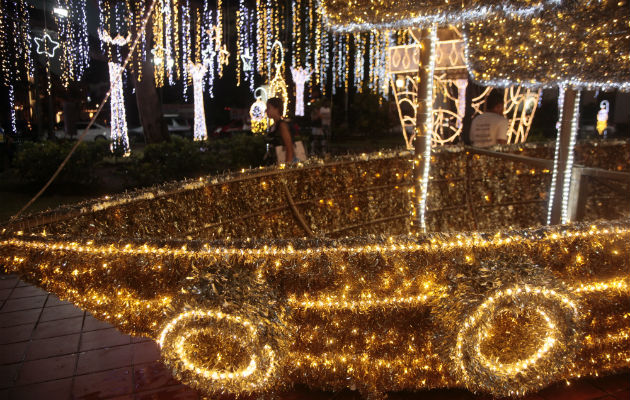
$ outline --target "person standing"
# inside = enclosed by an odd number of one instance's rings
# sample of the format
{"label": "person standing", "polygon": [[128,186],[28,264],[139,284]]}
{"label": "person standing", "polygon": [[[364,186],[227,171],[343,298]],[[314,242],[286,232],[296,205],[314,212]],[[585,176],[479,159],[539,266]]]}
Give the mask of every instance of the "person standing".
{"label": "person standing", "polygon": [[474,118],[470,130],[470,139],[473,146],[480,147],[489,147],[498,144],[507,144],[507,133],[509,126],[509,121],[503,116],[504,106],[503,96],[497,90],[492,90],[486,101],[486,112]]}
{"label": "person standing", "polygon": [[293,143],[288,123],[282,118],[283,114],[283,103],[281,99],[276,97],[267,100],[266,109],[267,115],[274,123],[270,132],[274,137],[275,145],[280,145],[284,146],[286,156],[286,160],[277,160],[280,162],[288,163],[297,162],[298,160],[295,155]]}

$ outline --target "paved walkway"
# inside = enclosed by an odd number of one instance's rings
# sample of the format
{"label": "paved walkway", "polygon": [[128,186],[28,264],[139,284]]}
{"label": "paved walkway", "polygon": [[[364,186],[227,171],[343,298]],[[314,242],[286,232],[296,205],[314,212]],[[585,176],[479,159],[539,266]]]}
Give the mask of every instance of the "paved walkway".
{"label": "paved walkway", "polygon": [[[32,399],[58,400],[85,399],[153,400],[170,399],[184,400],[204,398],[199,393],[173,379],[169,371],[158,360],[160,351],[153,340],[120,334],[113,326],[95,319],[91,315],[56,297],[13,276],[0,274],[0,400],[13,399],[25,400]],[[596,379],[584,378],[570,385],[558,384],[526,398],[533,400],[630,400],[630,372]],[[486,396],[476,396],[465,390],[433,390],[413,393],[391,393],[389,399],[466,400],[491,399]],[[315,400],[334,399],[339,400],[360,399],[356,392],[346,391],[338,393],[318,392],[298,387],[278,397],[284,400],[310,399]]]}

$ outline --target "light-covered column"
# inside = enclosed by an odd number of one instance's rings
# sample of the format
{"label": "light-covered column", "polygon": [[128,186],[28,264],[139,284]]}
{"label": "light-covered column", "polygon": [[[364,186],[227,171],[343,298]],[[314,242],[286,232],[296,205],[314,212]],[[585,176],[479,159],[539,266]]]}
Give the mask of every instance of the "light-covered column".
{"label": "light-covered column", "polygon": [[552,181],[549,196],[547,224],[563,224],[569,222],[568,208],[569,194],[573,164],[574,154],[574,150],[579,122],[579,112],[580,92],[574,88],[568,87],[564,88],[560,86],[559,101],[559,129],[556,143],[552,176]]}
{"label": "light-covered column", "polygon": [[199,63],[189,63],[189,67],[193,82],[194,108],[194,141],[207,140],[207,133],[203,95],[203,79],[207,71],[206,65]]}
{"label": "light-covered column", "polygon": [[309,80],[312,73],[311,69],[307,67],[306,69],[299,67],[291,67],[291,71],[293,79],[296,85],[296,103],[295,116],[304,116],[304,89],[305,83]]}
{"label": "light-covered column", "polygon": [[435,64],[435,58],[437,39],[437,25],[422,30],[422,42],[419,71],[418,98],[414,162],[414,174],[415,182],[414,189],[415,195],[412,210],[412,225],[418,232],[426,232],[425,212],[429,181],[431,146],[433,127],[433,80]]}
{"label": "light-covered column", "polygon": [[111,108],[111,131],[112,139],[111,148],[112,152],[121,149],[124,156],[130,156],[130,151],[125,106],[123,93],[122,76],[123,68],[119,63],[108,62],[109,69],[111,98],[110,102]]}

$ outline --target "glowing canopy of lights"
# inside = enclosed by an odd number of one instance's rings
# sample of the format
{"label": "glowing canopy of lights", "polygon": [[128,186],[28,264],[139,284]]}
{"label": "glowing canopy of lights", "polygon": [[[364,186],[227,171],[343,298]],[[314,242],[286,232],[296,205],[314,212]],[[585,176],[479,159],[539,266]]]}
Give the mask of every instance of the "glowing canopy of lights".
{"label": "glowing canopy of lights", "polygon": [[570,9],[560,8],[546,10],[533,19],[514,16],[498,16],[487,20],[470,23],[465,31],[467,46],[467,58],[472,76],[483,85],[502,86],[517,84],[536,87],[553,87],[561,84],[576,87],[630,90],[630,8],[625,1],[598,2],[583,0],[571,5]]}
{"label": "glowing canopy of lights", "polygon": [[27,82],[33,75],[33,64],[30,50],[32,46],[31,39],[30,16],[30,7],[26,0],[0,0],[0,61],[1,83],[8,88],[8,107],[10,121],[9,128],[12,133],[17,134],[17,119],[15,107],[15,88],[20,83]]}
{"label": "glowing canopy of lights", "polygon": [[491,15],[500,14],[516,14],[529,16],[539,11],[549,4],[559,4],[559,0],[511,0],[499,2],[488,0],[467,0],[456,2],[451,2],[440,0],[419,1],[413,0],[356,0],[349,4],[347,0],[321,0],[322,10],[328,24],[333,30],[344,32],[366,30],[404,29],[410,27],[416,27],[436,23],[444,25],[484,19]]}
{"label": "glowing canopy of lights", "polygon": [[85,71],[89,65],[90,58],[89,51],[88,29],[86,15],[86,0],[57,0],[57,5],[54,9],[55,20],[59,30],[58,37],[61,44],[62,53],[60,58],[62,74],[62,84],[67,87],[71,81],[77,81],[81,80]]}
{"label": "glowing canopy of lights", "polygon": [[[0,237],[0,261],[8,273],[16,273],[126,331],[157,339],[164,359],[179,380],[210,393],[221,390],[236,394],[279,390],[301,383],[338,390],[353,387],[365,395],[381,396],[387,391],[461,386],[499,396],[524,394],[555,382],[629,367],[630,235],[628,218],[614,221],[511,230],[500,226],[480,232],[443,232],[427,234],[368,235],[405,224],[400,219],[365,225],[359,236],[298,239],[299,227],[285,212],[277,192],[304,193],[302,184],[309,186],[309,210],[303,209],[312,226],[332,235],[346,224],[355,227],[369,215],[377,221],[399,213],[396,203],[407,196],[409,154],[383,153],[334,159],[330,164],[313,162],[306,168],[266,169],[205,178],[95,200],[15,221]],[[465,151],[440,151],[435,153],[435,176],[466,173]],[[489,157],[471,158],[479,174],[512,172],[516,164]],[[505,184],[506,178],[489,176],[492,199],[503,199],[520,188]],[[485,209],[491,224],[512,225],[507,219],[496,218],[505,209],[498,200]],[[525,170],[523,182],[548,184],[549,175],[539,168]],[[433,201],[450,201],[454,189],[436,184]],[[525,212],[530,222],[544,217],[544,210],[533,203]],[[446,230],[468,206],[462,206],[444,219]],[[602,163],[612,155],[596,147]],[[260,206],[261,214],[251,214],[253,201]],[[375,188],[367,194],[362,189],[365,184]],[[516,196],[533,191],[530,185]],[[129,223],[111,224],[122,217]]]}
{"label": "glowing canopy of lights", "polygon": [[111,147],[112,152],[121,151],[125,157],[130,155],[130,148],[128,134],[122,79],[123,68],[120,64],[113,62],[109,62],[110,87],[111,127],[112,142]]}
{"label": "glowing canopy of lights", "polygon": [[42,37],[35,37],[34,41],[36,45],[36,53],[44,55],[51,58],[55,56],[55,52],[60,46],[59,42],[52,39],[50,35],[45,31]]}
{"label": "glowing canopy of lights", "polygon": [[304,116],[304,87],[305,83],[309,80],[312,73],[311,69],[307,67],[306,69],[299,67],[291,67],[291,71],[293,80],[296,86],[296,97],[295,116]]}
{"label": "glowing canopy of lights", "polygon": [[190,74],[193,82],[194,108],[194,140],[207,140],[207,129],[206,125],[204,104],[203,97],[203,80],[207,70],[206,66],[203,64],[199,64],[189,63]]}

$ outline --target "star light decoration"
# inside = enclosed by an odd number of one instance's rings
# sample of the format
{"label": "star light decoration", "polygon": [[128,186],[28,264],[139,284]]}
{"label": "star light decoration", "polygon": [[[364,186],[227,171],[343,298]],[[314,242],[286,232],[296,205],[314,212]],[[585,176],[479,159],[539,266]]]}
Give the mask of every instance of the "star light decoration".
{"label": "star light decoration", "polygon": [[299,67],[291,67],[291,71],[293,79],[296,85],[296,103],[295,116],[304,116],[304,85],[310,78],[312,71],[309,66],[305,68]]}
{"label": "star light decoration", "polygon": [[55,51],[60,47],[60,43],[52,39],[48,33],[44,31],[43,36],[41,37],[35,37],[34,41],[37,47],[36,50],[37,54],[44,55],[50,58],[55,57]]}

